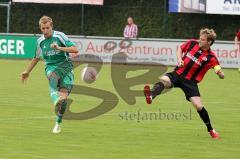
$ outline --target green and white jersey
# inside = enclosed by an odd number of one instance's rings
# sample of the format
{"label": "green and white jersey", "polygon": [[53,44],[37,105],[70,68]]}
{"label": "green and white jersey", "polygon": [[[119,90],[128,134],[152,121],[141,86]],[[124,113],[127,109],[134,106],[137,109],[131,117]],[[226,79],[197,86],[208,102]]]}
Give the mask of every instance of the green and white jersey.
{"label": "green and white jersey", "polygon": [[45,61],[46,66],[54,65],[55,66],[63,65],[67,64],[71,64],[71,61],[69,57],[69,53],[67,52],[62,51],[54,49],[50,47],[51,44],[56,43],[61,47],[68,47],[75,46],[75,44],[71,41],[69,39],[64,33],[58,31],[54,31],[53,29],[53,32],[52,37],[48,38],[45,38],[43,34],[37,41],[37,47],[35,55],[35,58],[39,58],[42,57]]}

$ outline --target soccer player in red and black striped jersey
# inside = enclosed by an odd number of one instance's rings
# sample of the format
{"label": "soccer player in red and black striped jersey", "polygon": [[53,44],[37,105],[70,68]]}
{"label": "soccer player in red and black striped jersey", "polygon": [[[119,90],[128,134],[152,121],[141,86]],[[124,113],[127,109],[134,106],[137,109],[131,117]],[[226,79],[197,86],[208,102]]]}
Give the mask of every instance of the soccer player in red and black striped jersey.
{"label": "soccer player in red and black striped jersey", "polygon": [[201,101],[199,89],[197,84],[202,80],[205,74],[209,69],[213,68],[218,76],[222,79],[224,78],[224,74],[220,66],[217,58],[214,52],[211,51],[210,47],[214,42],[216,38],[216,34],[214,30],[206,28],[200,30],[200,36],[199,40],[192,39],[181,45],[181,46],[178,50],[177,55],[178,61],[178,65],[173,72],[168,73],[163,76],[160,81],[154,85],[151,90],[149,85],[145,85],[144,89],[144,93],[146,98],[146,103],[151,104],[153,99],[157,96],[160,95],[163,90],[168,88],[177,87],[181,88],[185,95],[187,100],[191,102],[198,112],[201,118],[205,124],[209,133],[214,139],[218,139],[219,135],[212,127],[207,110],[204,107]]}

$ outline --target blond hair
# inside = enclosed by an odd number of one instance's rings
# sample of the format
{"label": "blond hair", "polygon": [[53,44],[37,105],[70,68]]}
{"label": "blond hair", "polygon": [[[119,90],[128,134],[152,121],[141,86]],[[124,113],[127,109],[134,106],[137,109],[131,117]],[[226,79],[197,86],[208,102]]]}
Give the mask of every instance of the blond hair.
{"label": "blond hair", "polygon": [[50,22],[51,26],[53,26],[53,21],[51,17],[46,16],[42,16],[39,21],[39,26],[40,28],[41,24],[47,24],[45,23]]}
{"label": "blond hair", "polygon": [[200,32],[200,36],[204,34],[207,36],[207,41],[211,41],[211,44],[209,45],[212,45],[216,39],[217,36],[214,30],[213,29],[203,28],[205,29],[201,29]]}

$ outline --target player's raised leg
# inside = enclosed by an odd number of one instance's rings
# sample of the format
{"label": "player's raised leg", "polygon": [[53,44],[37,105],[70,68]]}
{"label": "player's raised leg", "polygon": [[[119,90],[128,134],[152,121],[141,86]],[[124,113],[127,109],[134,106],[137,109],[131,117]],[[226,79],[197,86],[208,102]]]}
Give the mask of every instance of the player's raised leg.
{"label": "player's raised leg", "polygon": [[207,111],[204,107],[201,101],[201,98],[197,96],[193,97],[191,97],[190,100],[193,105],[196,109],[199,114],[199,115],[205,124],[209,133],[210,134],[212,138],[217,139],[219,138],[219,134],[214,130],[211,124],[209,116]]}
{"label": "player's raised leg", "polygon": [[149,84],[148,86],[148,84],[144,86],[144,93],[146,100],[147,103],[150,104],[151,104],[153,99],[157,96],[161,94],[162,91],[166,88],[170,88],[172,84],[170,78],[167,76],[163,76],[162,78],[161,76],[160,82],[154,84],[154,85],[151,91]]}

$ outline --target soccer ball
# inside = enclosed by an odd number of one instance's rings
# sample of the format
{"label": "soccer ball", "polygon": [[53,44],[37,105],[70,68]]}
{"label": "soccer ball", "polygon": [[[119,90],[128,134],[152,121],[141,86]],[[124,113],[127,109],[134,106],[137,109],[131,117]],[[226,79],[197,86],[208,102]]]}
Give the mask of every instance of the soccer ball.
{"label": "soccer ball", "polygon": [[84,82],[88,83],[92,83],[93,82],[98,78],[98,74],[97,70],[93,67],[87,67],[83,68],[83,69],[81,73],[81,78]]}

